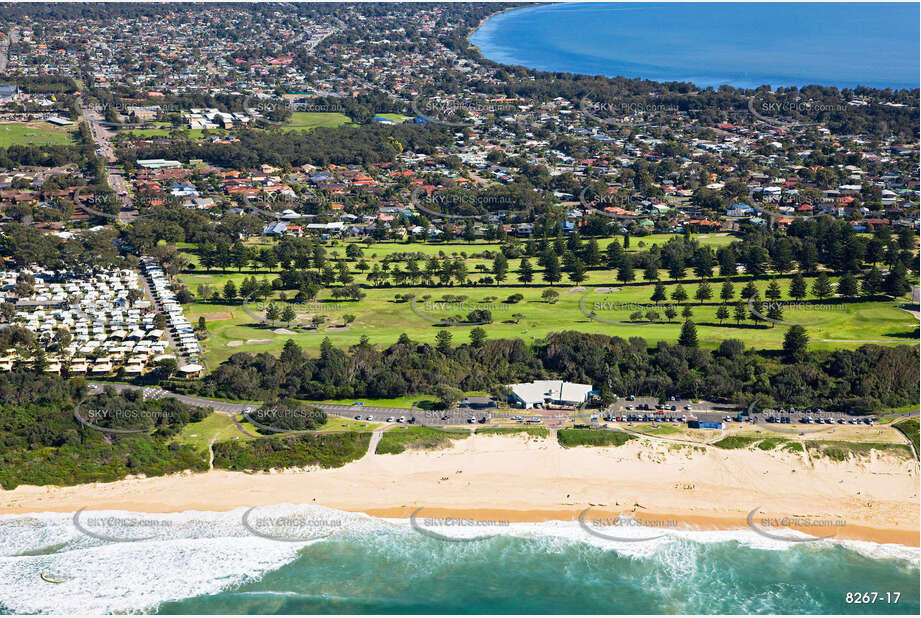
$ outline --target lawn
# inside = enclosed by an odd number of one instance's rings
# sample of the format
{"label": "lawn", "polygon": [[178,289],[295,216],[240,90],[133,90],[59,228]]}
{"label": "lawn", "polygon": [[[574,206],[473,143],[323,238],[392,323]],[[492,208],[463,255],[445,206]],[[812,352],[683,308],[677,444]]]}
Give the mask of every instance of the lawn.
{"label": "lawn", "polygon": [[13,145],[69,145],[74,143],[75,131],[73,127],[58,127],[43,121],[32,121],[30,122],[0,123],[0,147],[8,148]]}
{"label": "lawn", "polygon": [[[297,314],[296,322],[307,325],[315,314],[325,319],[318,329],[297,329],[291,334],[259,324],[244,311],[240,301],[195,302],[185,306],[186,315],[195,323],[200,315],[205,315],[210,336],[203,343],[206,361],[211,368],[237,351],[278,352],[288,338],[310,350],[317,350],[324,336],[340,347],[357,344],[364,335],[373,344],[390,345],[404,332],[415,341],[433,343],[438,332],[446,328],[452,333],[455,345],[467,340],[472,326],[439,326],[424,315],[438,321],[465,314],[478,306],[491,310],[493,322],[483,326],[489,338],[521,338],[531,343],[551,333],[570,329],[626,337],[640,336],[651,342],[677,340],[683,319],[680,315],[668,323],[660,307],[658,323],[630,322],[630,314],[639,309],[630,303],[648,303],[654,286],[645,283],[631,286],[611,286],[618,291],[588,293],[581,309],[580,298],[586,293],[569,286],[554,286],[560,297],[554,304],[541,299],[542,292],[550,286],[474,286],[438,288],[365,288],[366,297],[359,301],[334,299],[328,289],[320,292],[316,303],[292,306]],[[821,323],[806,326],[812,349],[854,348],[869,340],[908,344],[917,341],[908,325],[912,317],[893,302],[873,301],[837,305],[826,311],[786,310],[784,320]],[[715,315],[718,305],[711,300],[706,304],[684,301],[692,312],[702,347],[716,348],[725,338],[738,338],[759,349],[780,350],[787,327],[746,321],[739,325],[729,318],[721,326]],[[202,282],[219,291],[229,279],[238,286],[248,273],[188,273],[180,277],[194,294]],[[415,313],[411,302],[395,300],[397,294],[416,293]],[[517,303],[504,302],[516,292],[525,298]],[[466,297],[463,301],[444,301],[445,294]],[[250,310],[259,315],[265,314],[262,305],[253,305]],[[272,279],[277,275],[257,272],[257,279]],[[684,284],[685,289],[692,295],[697,284]],[[355,315],[355,321],[346,325],[344,315]],[[768,282],[762,281],[755,285],[763,290]],[[677,286],[666,284],[668,292]],[[834,301],[827,300],[822,304],[833,305]]]}
{"label": "lawn", "polygon": [[303,131],[308,131],[318,127],[335,128],[347,124],[352,124],[352,120],[346,114],[335,112],[293,112],[288,122],[283,127]]}
{"label": "lawn", "polygon": [[402,123],[414,117],[410,116],[406,116],[401,114],[393,113],[382,113],[380,114],[376,114],[376,117],[380,117],[398,123]]}
{"label": "lawn", "polygon": [[197,450],[206,452],[212,440],[216,441],[227,440],[235,438],[244,439],[251,439],[244,435],[234,426],[231,418],[226,415],[213,413],[201,421],[188,424],[184,426],[178,437],[178,442],[188,444]]}

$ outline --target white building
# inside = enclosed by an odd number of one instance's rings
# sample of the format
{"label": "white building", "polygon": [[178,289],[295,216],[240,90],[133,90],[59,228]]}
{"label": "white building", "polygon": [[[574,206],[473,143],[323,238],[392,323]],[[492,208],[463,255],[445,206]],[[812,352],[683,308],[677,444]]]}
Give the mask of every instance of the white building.
{"label": "white building", "polygon": [[526,409],[537,407],[542,407],[547,404],[571,406],[577,406],[585,402],[592,389],[592,385],[573,383],[556,380],[542,380],[529,383],[523,383],[508,385],[511,390],[510,402]]}

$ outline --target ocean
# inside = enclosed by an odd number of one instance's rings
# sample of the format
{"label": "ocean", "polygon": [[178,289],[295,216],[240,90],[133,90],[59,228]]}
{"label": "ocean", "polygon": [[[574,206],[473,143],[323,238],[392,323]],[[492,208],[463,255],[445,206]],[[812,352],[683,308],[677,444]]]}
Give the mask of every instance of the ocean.
{"label": "ocean", "polygon": [[486,58],[503,64],[518,65],[540,70],[649,79],[655,81],[689,81],[700,87],[726,85],[741,88],[816,85],[850,88],[860,85],[882,89],[919,88],[919,3],[785,3],[581,3],[544,5],[513,10],[491,17],[470,37]]}
{"label": "ocean", "polygon": [[[407,520],[386,520],[314,506],[262,507],[243,524],[244,509],[223,513],[195,512],[149,516],[119,512],[82,514],[78,530],[71,514],[0,515],[0,613],[130,613],[189,614],[394,613],[417,614],[480,613],[693,613],[876,613],[919,614],[919,549],[893,545],[828,541],[793,543],[768,539],[749,531],[665,531],[665,537],[636,542],[612,541],[592,536],[572,521],[522,524],[459,531],[451,538],[490,537],[470,542],[445,541],[415,530]],[[901,593],[898,603],[848,604],[847,595],[854,592]],[[292,529],[306,530],[305,523],[330,535],[304,542],[264,538],[267,531],[292,539]],[[640,527],[622,533],[638,539],[657,536]],[[296,538],[321,536],[306,532]]]}

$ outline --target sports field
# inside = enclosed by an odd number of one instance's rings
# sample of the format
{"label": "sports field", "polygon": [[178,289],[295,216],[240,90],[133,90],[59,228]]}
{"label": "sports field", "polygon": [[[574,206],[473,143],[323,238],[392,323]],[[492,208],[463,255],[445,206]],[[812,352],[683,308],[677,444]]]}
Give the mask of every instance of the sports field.
{"label": "sports field", "polygon": [[58,127],[44,121],[31,121],[29,122],[0,122],[0,147],[8,148],[13,145],[68,145],[74,143],[75,127]]}
{"label": "sports field", "polygon": [[351,119],[345,114],[337,112],[293,112],[290,119],[283,127],[287,129],[293,129],[301,131],[308,131],[318,127],[324,127],[333,128],[352,123]]}

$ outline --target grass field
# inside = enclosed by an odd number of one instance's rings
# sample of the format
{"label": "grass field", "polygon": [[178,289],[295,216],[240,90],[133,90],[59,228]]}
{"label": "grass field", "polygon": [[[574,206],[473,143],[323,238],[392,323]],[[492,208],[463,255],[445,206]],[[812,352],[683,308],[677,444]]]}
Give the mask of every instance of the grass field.
{"label": "grass field", "polygon": [[346,114],[335,112],[293,112],[290,119],[283,127],[303,131],[308,131],[318,127],[322,127],[335,128],[347,124],[352,124],[351,120]]}
{"label": "grass field", "polygon": [[[416,341],[433,343],[438,332],[446,327],[452,333],[455,344],[466,341],[473,326],[438,326],[436,321],[467,313],[478,305],[490,309],[494,322],[483,326],[490,338],[521,338],[530,342],[543,338],[549,333],[571,329],[627,338],[639,336],[654,344],[657,340],[677,341],[683,319],[680,314],[668,323],[661,308],[657,323],[630,322],[630,314],[637,309],[630,303],[648,303],[654,285],[636,284],[605,293],[590,292],[581,307],[580,298],[586,293],[567,286],[554,286],[561,296],[555,304],[543,301],[540,294],[550,286],[476,286],[440,288],[365,288],[366,297],[358,302],[332,298],[329,290],[321,291],[315,304],[292,306],[297,314],[296,323],[308,324],[314,315],[322,315],[325,320],[318,329],[295,329],[293,334],[275,332],[271,325],[260,325],[244,311],[241,302],[193,302],[184,308],[192,321],[205,314],[210,337],[203,342],[206,361],[213,366],[238,351],[278,351],[289,338],[308,349],[316,350],[325,336],[340,347],[357,344],[363,335],[373,344],[390,345],[404,332]],[[828,299],[834,311],[786,310],[783,318],[788,321],[822,323],[806,325],[812,349],[854,348],[865,342],[915,343],[912,316],[892,302],[880,301],[838,304]],[[759,349],[780,350],[787,327],[746,321],[738,325],[730,318],[721,325],[716,317],[717,303],[686,302],[681,304],[691,309],[702,347],[717,347],[725,338],[737,338]],[[189,273],[180,277],[194,294],[202,282],[220,291],[228,279],[239,285],[247,273]],[[416,309],[436,323],[414,312],[411,302],[395,300],[397,294],[416,293]],[[442,303],[444,294],[466,296],[460,304]],[[504,302],[511,294],[521,293],[524,299],[516,304]],[[343,315],[354,315],[356,320],[347,326]],[[692,295],[697,285],[684,284],[685,289]],[[755,285],[763,291],[768,282],[762,281]],[[263,316],[260,306],[253,312]],[[676,286],[667,284],[669,293]]]}
{"label": "grass field", "polygon": [[401,114],[393,113],[382,113],[380,114],[376,114],[376,116],[398,123],[402,123],[414,117],[410,116],[406,116]]}
{"label": "grass field", "polygon": [[178,437],[179,442],[188,444],[199,451],[207,451],[209,444],[213,441],[219,441],[232,439],[236,437],[240,439],[250,439],[236,429],[230,417],[222,414],[213,413],[201,421],[184,426]]}
{"label": "grass field", "polygon": [[69,145],[74,143],[75,132],[74,127],[58,127],[44,121],[30,121],[32,122],[0,123],[0,147],[8,148],[13,145]]}

